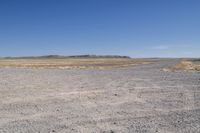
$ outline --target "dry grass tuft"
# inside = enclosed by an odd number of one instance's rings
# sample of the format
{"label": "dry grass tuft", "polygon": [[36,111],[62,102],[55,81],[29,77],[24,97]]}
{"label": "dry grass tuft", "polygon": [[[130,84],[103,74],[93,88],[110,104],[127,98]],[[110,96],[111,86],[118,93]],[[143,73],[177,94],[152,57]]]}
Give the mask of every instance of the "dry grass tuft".
{"label": "dry grass tuft", "polygon": [[195,63],[192,61],[186,60],[184,60],[182,61],[175,66],[171,68],[166,68],[162,70],[167,71],[175,71],[179,70],[192,71],[200,71],[200,62],[196,63]]}

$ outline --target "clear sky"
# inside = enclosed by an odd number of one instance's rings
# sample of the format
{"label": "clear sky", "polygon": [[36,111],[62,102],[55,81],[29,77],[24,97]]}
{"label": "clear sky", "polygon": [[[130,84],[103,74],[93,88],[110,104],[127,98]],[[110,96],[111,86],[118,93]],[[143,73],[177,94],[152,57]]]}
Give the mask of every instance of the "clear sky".
{"label": "clear sky", "polygon": [[87,54],[110,55],[127,55],[133,57],[200,57],[200,0],[0,0],[0,56],[23,56],[56,54],[65,55]]}

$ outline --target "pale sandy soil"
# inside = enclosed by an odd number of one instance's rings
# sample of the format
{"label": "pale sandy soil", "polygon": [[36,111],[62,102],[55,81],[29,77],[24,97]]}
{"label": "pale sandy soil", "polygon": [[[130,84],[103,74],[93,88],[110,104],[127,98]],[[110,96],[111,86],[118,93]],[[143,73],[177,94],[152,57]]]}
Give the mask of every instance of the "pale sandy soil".
{"label": "pale sandy soil", "polygon": [[103,70],[99,69],[46,69],[8,68],[0,68],[0,133],[49,133],[53,132],[60,133],[149,133],[200,133],[200,73],[196,72],[187,72],[183,71],[171,72],[164,72],[163,68],[175,65],[177,61],[174,60],[170,61],[161,61],[153,64],[132,66],[119,68],[107,69]]}

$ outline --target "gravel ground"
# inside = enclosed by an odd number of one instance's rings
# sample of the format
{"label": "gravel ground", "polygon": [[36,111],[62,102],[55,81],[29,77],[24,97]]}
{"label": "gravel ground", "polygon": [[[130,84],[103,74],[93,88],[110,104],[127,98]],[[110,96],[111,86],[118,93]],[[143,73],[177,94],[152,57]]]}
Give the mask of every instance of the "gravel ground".
{"label": "gravel ground", "polygon": [[200,73],[196,72],[186,72],[182,71],[172,72],[166,72],[162,71],[163,67],[171,66],[175,64],[175,60],[169,61],[162,61],[155,64],[146,65],[142,65],[134,67],[119,68],[104,70],[74,70],[44,69],[26,69],[4,68],[0,68],[0,133],[49,133],[53,132],[60,133],[109,133],[185,133],[200,133]]}

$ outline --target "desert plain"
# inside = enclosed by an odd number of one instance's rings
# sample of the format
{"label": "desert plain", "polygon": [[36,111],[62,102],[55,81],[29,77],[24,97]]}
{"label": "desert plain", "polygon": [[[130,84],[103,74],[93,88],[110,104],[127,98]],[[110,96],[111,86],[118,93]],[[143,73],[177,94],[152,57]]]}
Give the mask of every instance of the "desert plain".
{"label": "desert plain", "polygon": [[[3,133],[93,133],[200,133],[200,75],[199,71],[193,70],[189,71],[181,69],[171,71],[169,70],[181,62],[181,59],[0,59],[0,132]],[[169,71],[164,71],[166,68]]]}

